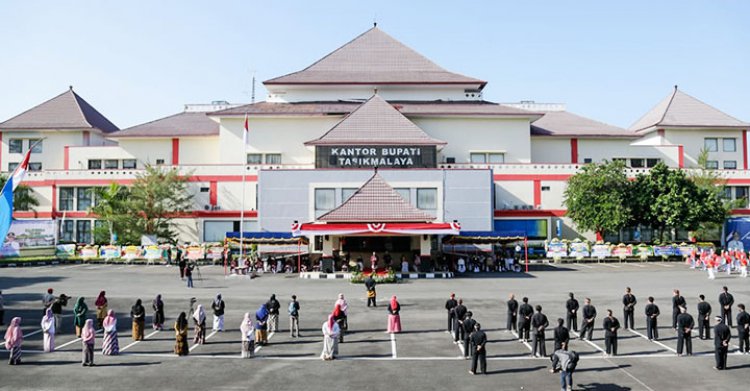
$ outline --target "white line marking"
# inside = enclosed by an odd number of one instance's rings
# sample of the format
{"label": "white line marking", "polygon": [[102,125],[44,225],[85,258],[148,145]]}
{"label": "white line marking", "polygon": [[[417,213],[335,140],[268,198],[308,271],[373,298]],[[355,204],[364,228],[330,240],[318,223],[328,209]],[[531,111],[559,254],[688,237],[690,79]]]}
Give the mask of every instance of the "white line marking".
{"label": "white line marking", "polygon": [[60,269],[69,269],[83,266],[88,264],[81,263],[80,264],[76,264],[68,266],[60,267]]}
{"label": "white line marking", "polygon": [[[656,340],[652,340],[649,342],[652,342],[674,353],[678,352],[674,349]],[[635,331],[636,330],[629,329],[629,331],[647,340],[648,340],[648,337],[639,332]]]}
{"label": "white line marking", "polygon": [[392,356],[394,359],[397,358],[396,341],[394,332],[390,334],[392,352]]}
{"label": "white line marking", "polygon": [[621,268],[621,266],[616,265],[608,263],[602,263],[601,265],[613,268]]}
{"label": "white line marking", "polygon": [[[590,345],[597,349],[599,351],[603,353],[606,353],[606,351],[591,341],[587,339],[583,339],[583,341],[588,343]],[[577,337],[575,338],[579,338],[580,336],[580,334],[574,331],[569,332]]]}
{"label": "white line marking", "polygon": [[[123,348],[120,349],[121,352],[126,350],[140,342],[144,341],[142,340],[137,340],[139,341],[134,341],[128,345]],[[161,330],[156,330],[149,334],[144,337],[144,340],[149,338],[154,335],[156,334]]]}
{"label": "white line marking", "polygon": [[[59,346],[56,346],[55,349],[57,350],[62,349],[62,348],[70,345],[76,342],[82,341],[80,337]],[[97,334],[102,333],[103,329],[100,329],[95,332]]]}
{"label": "white line marking", "polygon": [[[533,349],[529,343],[525,341],[523,341],[523,344],[528,348],[530,352],[533,352]],[[518,335],[515,331],[511,331],[511,332],[516,338],[516,339],[520,340],[519,333]]]}
{"label": "white line marking", "polygon": [[[213,336],[218,333],[218,331],[214,331],[207,336],[206,337],[204,341],[208,340],[209,339]],[[195,344],[189,348],[189,351],[193,351],[196,348],[202,344]]]}
{"label": "white line marking", "polygon": [[637,263],[624,263],[627,265],[641,268],[645,268],[645,266]]}
{"label": "white line marking", "polygon": [[[655,391],[639,379],[626,370],[620,366],[614,364],[611,360],[612,358],[623,357],[621,356],[613,356],[615,357],[608,356],[600,357],[607,361],[621,371],[645,388],[650,391]],[[601,348],[597,345],[587,339],[583,340],[601,352],[606,354],[606,351]],[[578,335],[578,333],[571,331],[571,335],[572,334]],[[630,358],[637,357],[634,355],[628,357]],[[669,357],[674,357],[673,355],[669,355]]]}
{"label": "white line marking", "polygon": [[[262,349],[263,345],[259,345],[255,347],[254,353],[256,353]],[[275,331],[268,334],[267,340],[269,340],[271,339],[274,334],[275,336]]]}
{"label": "white line marking", "polygon": [[23,335],[24,338],[27,338],[32,336],[43,332],[42,328],[33,332]]}
{"label": "white line marking", "polygon": [[580,263],[576,263],[573,265],[575,265],[586,268],[590,269],[594,269],[593,268],[592,266],[585,265]]}
{"label": "white line marking", "polygon": [[657,265],[668,268],[673,268],[674,266],[675,265],[671,265],[660,263],[655,264]]}

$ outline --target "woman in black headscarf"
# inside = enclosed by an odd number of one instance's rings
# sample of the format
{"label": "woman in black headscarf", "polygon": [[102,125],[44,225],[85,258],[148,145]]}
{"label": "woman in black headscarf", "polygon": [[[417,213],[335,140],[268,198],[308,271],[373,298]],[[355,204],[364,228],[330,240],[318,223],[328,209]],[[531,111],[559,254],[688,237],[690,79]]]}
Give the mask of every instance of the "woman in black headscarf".
{"label": "woman in black headscarf", "polygon": [[164,304],[162,300],[161,294],[158,294],[152,303],[152,307],[154,311],[153,320],[153,326],[154,330],[163,330],[163,325],[165,321],[164,308]]}
{"label": "woman in black headscarf", "polygon": [[177,320],[176,320],[174,328],[175,330],[176,341],[174,351],[179,356],[185,356],[189,354],[188,339],[188,323],[187,318],[185,312],[181,312]]}
{"label": "woman in black headscarf", "polygon": [[132,337],[133,341],[139,341],[144,339],[145,317],[145,308],[143,307],[141,299],[137,299],[135,305],[131,307],[132,329]]}

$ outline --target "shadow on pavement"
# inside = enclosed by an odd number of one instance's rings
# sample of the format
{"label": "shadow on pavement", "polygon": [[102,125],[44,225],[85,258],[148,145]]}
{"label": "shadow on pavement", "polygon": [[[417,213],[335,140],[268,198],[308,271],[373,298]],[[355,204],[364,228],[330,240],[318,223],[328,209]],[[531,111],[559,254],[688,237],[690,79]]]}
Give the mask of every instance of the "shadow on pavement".
{"label": "shadow on pavement", "polygon": [[628,391],[633,390],[629,387],[625,387],[614,384],[602,383],[591,383],[587,384],[578,384],[577,387],[579,388],[574,388],[574,390],[580,390],[584,391],[588,390],[605,391]]}
{"label": "shadow on pavement", "polygon": [[627,368],[632,366],[628,364],[623,364],[625,365],[621,365],[602,367],[587,368],[577,369],[576,368],[575,373],[588,372],[600,372],[614,370]]}
{"label": "shadow on pavement", "polygon": [[498,370],[491,371],[487,371],[488,376],[489,375],[502,374],[517,373],[528,372],[532,372],[546,368],[546,366],[533,366],[535,367],[517,368],[513,368]]}

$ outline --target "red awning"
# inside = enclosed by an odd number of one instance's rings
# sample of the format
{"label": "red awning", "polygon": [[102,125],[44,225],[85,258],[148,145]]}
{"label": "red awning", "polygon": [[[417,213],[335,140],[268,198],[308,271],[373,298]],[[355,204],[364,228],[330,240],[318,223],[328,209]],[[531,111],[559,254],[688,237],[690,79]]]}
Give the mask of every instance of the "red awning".
{"label": "red awning", "polygon": [[455,235],[459,234],[461,224],[455,223],[304,223],[302,224],[296,223],[292,225],[292,235],[296,237],[298,236],[319,235],[420,235],[424,234]]}

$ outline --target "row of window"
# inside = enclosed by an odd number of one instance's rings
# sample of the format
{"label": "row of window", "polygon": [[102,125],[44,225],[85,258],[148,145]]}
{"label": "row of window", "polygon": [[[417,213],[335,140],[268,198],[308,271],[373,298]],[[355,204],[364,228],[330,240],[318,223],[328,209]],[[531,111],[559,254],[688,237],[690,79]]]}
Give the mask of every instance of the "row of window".
{"label": "row of window", "polygon": [[260,164],[281,164],[281,153],[268,153],[264,154],[260,153],[247,153],[247,164],[255,165]]}
{"label": "row of window", "polygon": [[[40,162],[29,162],[28,169],[30,171],[41,171],[42,169],[42,163]],[[12,172],[17,168],[20,163],[16,162],[14,163],[8,163],[8,172]]]}
{"label": "row of window", "polygon": [[[737,161],[735,160],[725,160],[721,163],[723,163],[723,169],[737,169]],[[709,160],[707,161],[706,162],[706,168],[709,169],[719,169],[719,161],[715,160]]]}
{"label": "row of window", "polygon": [[496,152],[470,152],[470,162],[476,164],[500,164],[504,163],[504,153]]}
{"label": "row of window", "polygon": [[[116,159],[93,159],[88,161],[88,169],[94,170],[103,169],[118,169],[122,166],[122,169],[135,169],[137,163],[136,159],[124,159],[120,160]],[[160,163],[163,164],[163,159]]]}
{"label": "row of window", "polygon": [[[613,158],[612,161],[620,161],[624,162],[627,167],[636,168],[652,168],[658,164],[662,160],[658,158]],[[590,159],[586,159],[590,161],[583,161],[586,163],[591,163]]]}
{"label": "row of window", "polygon": [[[89,243],[93,242],[92,220],[63,220],[60,225],[60,241],[63,242]],[[95,226],[98,227],[105,222],[95,221]]]}
{"label": "row of window", "polygon": [[90,187],[60,187],[59,190],[58,211],[88,211],[95,203],[94,188]]}
{"label": "row of window", "polygon": [[[317,217],[337,207],[336,200],[336,193],[337,189],[333,188],[319,188],[315,190],[315,198],[314,202],[316,218]],[[436,214],[438,203],[437,188],[416,188],[416,207],[429,213]],[[340,199],[342,203],[349,199],[357,190],[357,188],[340,188],[341,195]],[[412,189],[408,188],[393,188],[397,193],[408,202],[412,203],[411,196]]]}
{"label": "row of window", "polygon": [[[43,153],[43,139],[36,139],[9,139],[8,141],[9,153],[23,153],[31,147],[31,153]],[[26,147],[24,150],[24,145]]]}
{"label": "row of window", "polygon": [[[704,138],[704,148],[709,152],[718,152],[719,148],[719,138]],[[736,138],[721,138],[722,144],[722,148],[723,152],[736,152]]]}

